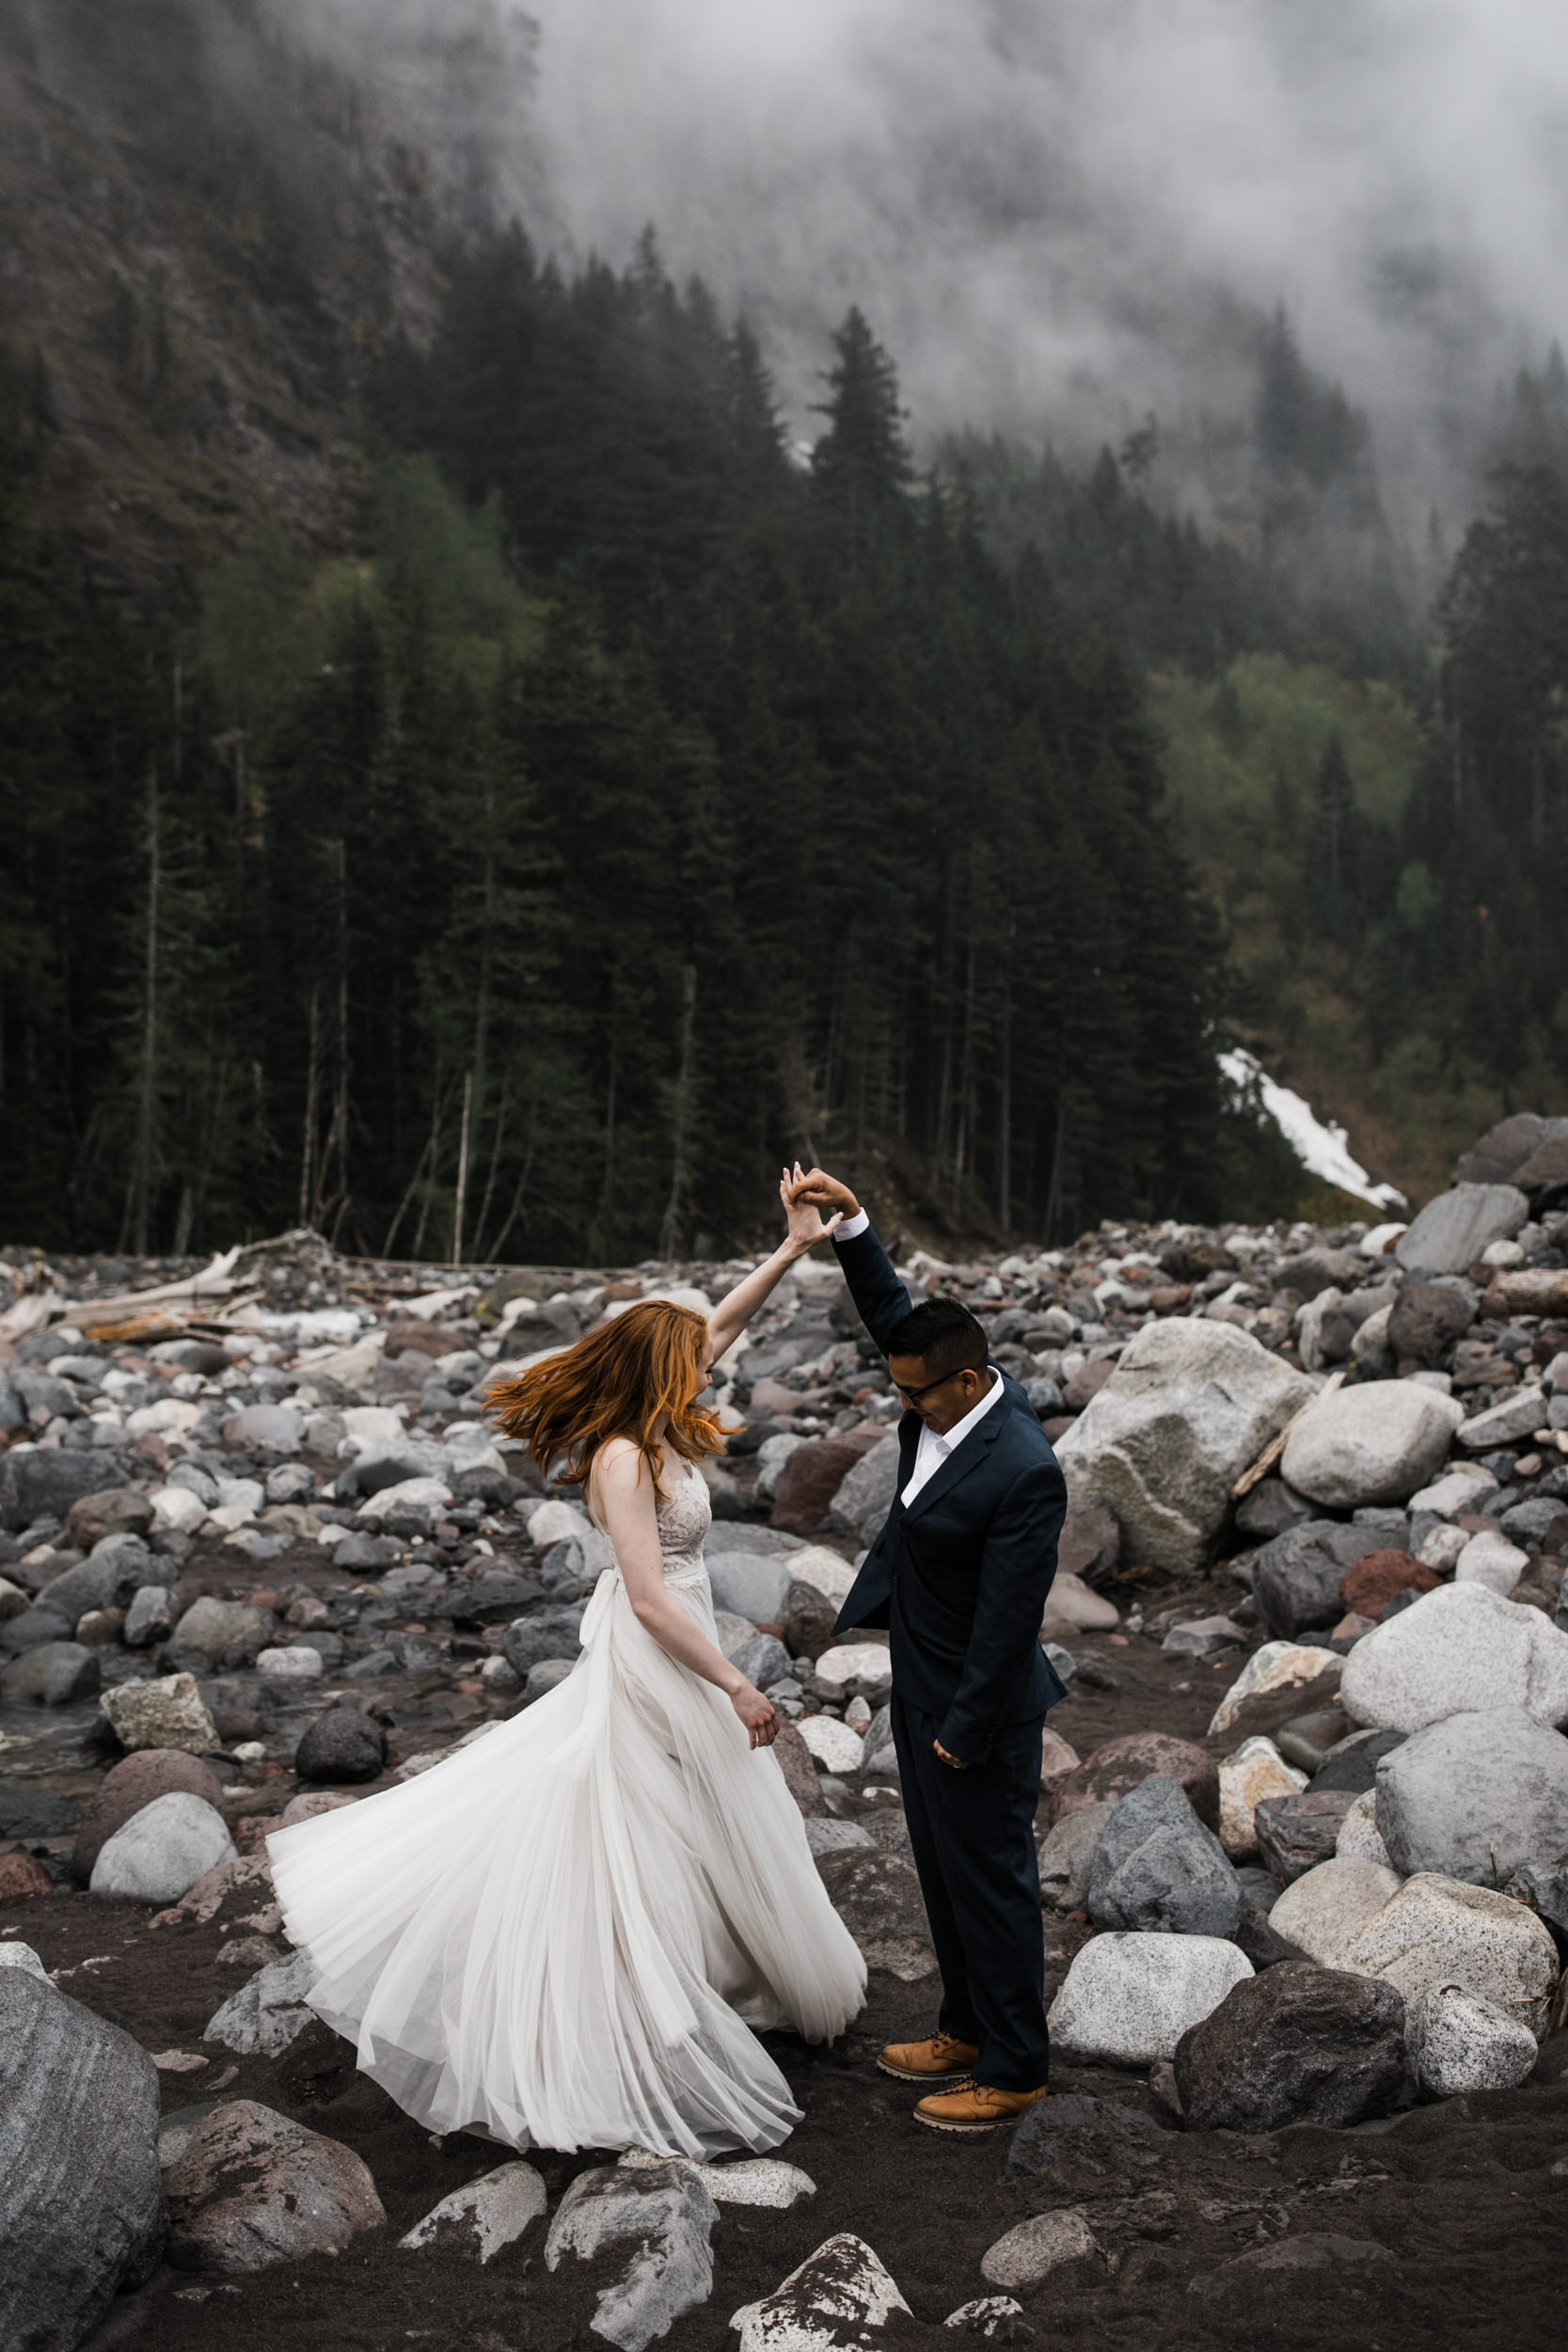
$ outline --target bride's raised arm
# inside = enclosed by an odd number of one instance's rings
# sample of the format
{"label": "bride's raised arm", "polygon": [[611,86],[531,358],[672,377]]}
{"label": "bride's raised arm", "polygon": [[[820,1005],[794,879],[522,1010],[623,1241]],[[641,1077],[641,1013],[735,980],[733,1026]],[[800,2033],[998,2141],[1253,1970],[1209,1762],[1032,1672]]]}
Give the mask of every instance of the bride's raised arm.
{"label": "bride's raised arm", "polygon": [[831,1236],[844,1218],[842,1210],[824,1220],[817,1206],[805,1202],[796,1203],[791,1200],[792,1175],[786,1168],[781,1176],[780,1194],[786,1216],[787,1236],[774,1253],[730,1292],[708,1319],[714,1361],[721,1357],[762,1307],[790,1266],[817,1244]]}

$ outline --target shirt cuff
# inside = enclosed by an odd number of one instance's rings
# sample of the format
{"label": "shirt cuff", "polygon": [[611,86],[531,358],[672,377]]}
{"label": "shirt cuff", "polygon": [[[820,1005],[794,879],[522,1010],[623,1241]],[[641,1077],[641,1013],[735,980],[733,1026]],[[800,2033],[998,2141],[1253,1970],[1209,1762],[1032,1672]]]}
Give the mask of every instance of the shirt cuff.
{"label": "shirt cuff", "polygon": [[835,1231],[834,1239],[840,1242],[857,1238],[868,1230],[871,1222],[869,1213],[863,1208],[853,1216],[846,1219]]}

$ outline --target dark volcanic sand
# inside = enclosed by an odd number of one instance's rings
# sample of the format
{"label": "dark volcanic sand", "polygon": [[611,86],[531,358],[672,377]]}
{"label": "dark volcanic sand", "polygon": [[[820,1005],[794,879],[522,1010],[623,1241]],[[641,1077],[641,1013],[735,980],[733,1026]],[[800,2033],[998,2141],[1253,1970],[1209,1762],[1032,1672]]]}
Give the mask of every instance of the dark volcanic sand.
{"label": "dark volcanic sand", "polygon": [[[875,2070],[879,2043],[931,2028],[935,1980],[906,1985],[878,1971],[858,2026],[832,2051],[771,2038],[805,2116],[783,2154],[813,2175],[818,2195],[790,2214],[721,2207],[712,2299],[663,2339],[671,2352],[719,2352],[736,2307],[768,2292],[827,2236],[849,2230],[874,2246],[916,2315],[884,2331],[895,2347],[989,2290],[978,2269],[985,2249],[1021,2218],[1061,2206],[1081,2206],[1111,2258],[1109,2276],[1076,2268],[1022,2297],[1037,2343],[1068,2338],[1148,2352],[1477,2352],[1562,2344],[1568,2328],[1568,2034],[1552,2041],[1522,2090],[1419,2106],[1394,2123],[1350,2131],[1293,2130],[1262,2139],[1166,2133],[1134,2154],[1098,2135],[1064,2132],[1054,2177],[1008,2181],[1004,2136],[957,2142],[911,2122],[913,2095]],[[163,2352],[385,2352],[416,2344],[438,2352],[545,2352],[593,2345],[594,2292],[626,2258],[545,2270],[541,2225],[483,2269],[431,2249],[404,2254],[393,2242],[441,2196],[504,2159],[505,2151],[474,2137],[450,2137],[440,2148],[353,2070],[346,2046],[316,2025],[278,2060],[239,2059],[214,2048],[201,2071],[163,2076],[166,2112],[214,2096],[257,2098],[354,2147],[369,2165],[388,2215],[388,2231],[360,2237],[343,2256],[289,2265],[231,2286],[163,2270],[147,2289],[118,2303],[92,2344]],[[151,2051],[201,2051],[201,2026],[248,1970],[214,1963],[259,1895],[248,1888],[211,1923],[150,1928],[148,1909],[66,1892],[0,1910],[0,1931],[30,1942],[75,1996],[124,2025]],[[1119,1689],[1075,1695],[1052,1719],[1081,1755],[1120,1731],[1155,1726],[1198,1739],[1240,1657],[1217,1670],[1164,1661],[1153,1644],[1080,1637],[1074,1651],[1118,1678]],[[1261,2243],[1308,2232],[1379,2242],[1395,2259],[1313,2271],[1219,2275],[1229,2258]],[[1142,2077],[1062,2062],[1053,2085],[1151,2108]],[[1212,1749],[1216,1755],[1314,1703],[1317,1690],[1261,1703]],[[553,2199],[593,2155],[534,2154]],[[1234,1597],[1218,1584],[1193,1595],[1195,1615]]]}

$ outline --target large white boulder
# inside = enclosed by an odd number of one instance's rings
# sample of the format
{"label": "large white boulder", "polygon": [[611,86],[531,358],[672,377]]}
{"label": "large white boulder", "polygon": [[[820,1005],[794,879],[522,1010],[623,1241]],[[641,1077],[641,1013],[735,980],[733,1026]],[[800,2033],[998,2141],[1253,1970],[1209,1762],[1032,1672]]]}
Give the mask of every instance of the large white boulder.
{"label": "large white boulder", "polygon": [[1292,1422],[1280,1468],[1288,1486],[1326,1507],[1344,1510],[1402,1502],[1433,1478],[1446,1459],[1451,1436],[1465,1416],[1461,1403],[1428,1385],[1412,1379],[1362,1384],[1317,1398]]}
{"label": "large white boulder", "polygon": [[1549,1931],[1533,1912],[1497,1892],[1430,1873],[1411,1877],[1341,1949],[1338,1966],[1393,1982],[1410,2006],[1433,1988],[1453,1985],[1497,2004],[1512,2017],[1539,2032],[1559,1973],[1556,1947]]}
{"label": "large white boulder", "polygon": [[1528,1204],[1525,1194],[1513,1185],[1463,1183],[1435,1198],[1420,1212],[1396,1246],[1395,1255],[1406,1270],[1429,1275],[1465,1274],[1494,1240],[1513,1238],[1528,1218]]}
{"label": "large white boulder", "polygon": [[1204,1565],[1209,1544],[1223,1523],[1234,1482],[1312,1394],[1312,1384],[1233,1325],[1182,1317],[1148,1325],[1126,1348],[1115,1372],[1056,1445],[1071,1501],[1108,1505],[1122,1527],[1124,1543],[1140,1562],[1176,1571],[1192,1571]]}
{"label": "large white boulder", "polygon": [[129,1819],[101,1848],[92,1870],[90,1887],[92,1894],[168,1904],[176,1902],[209,1870],[236,1857],[236,1851],[222,1815],[204,1797],[179,1789],[155,1798]]}
{"label": "large white boulder", "polygon": [[1054,2043],[1065,2054],[1136,2068],[1172,2058],[1181,2034],[1211,2014],[1235,1985],[1255,1974],[1251,1964],[1233,1943],[1214,1937],[1153,1931],[1101,1933],[1076,1954],[1049,2011],[1048,2026]]}
{"label": "large white boulder", "polygon": [[1423,2088],[1440,2098],[1472,2091],[1516,2089],[1532,2071],[1539,2054],[1536,2037],[1529,2026],[1494,2002],[1454,1985],[1436,1987],[1407,2006],[1406,2043]]}
{"label": "large white boulder", "polygon": [[1427,1870],[1483,1886],[1502,1883],[1525,1862],[1555,1862],[1568,1851],[1568,1740],[1517,1707],[1462,1712],[1425,1726],[1379,1761],[1375,1792],[1377,1827],[1393,1866],[1405,1875]]}
{"label": "large white boulder", "polygon": [[1372,1862],[1337,1858],[1318,1865],[1288,1886],[1269,1913],[1269,1926],[1323,1967],[1338,1968],[1344,1949],[1398,1891],[1402,1883],[1396,1871]]}
{"label": "large white boulder", "polygon": [[1568,1721],[1568,1634],[1558,1630],[1542,1611],[1507,1600],[1481,1583],[1443,1586],[1381,1624],[1355,1645],[1345,1661],[1339,1702],[1355,1724],[1413,1733],[1458,1712],[1519,1708],[1544,1724]]}

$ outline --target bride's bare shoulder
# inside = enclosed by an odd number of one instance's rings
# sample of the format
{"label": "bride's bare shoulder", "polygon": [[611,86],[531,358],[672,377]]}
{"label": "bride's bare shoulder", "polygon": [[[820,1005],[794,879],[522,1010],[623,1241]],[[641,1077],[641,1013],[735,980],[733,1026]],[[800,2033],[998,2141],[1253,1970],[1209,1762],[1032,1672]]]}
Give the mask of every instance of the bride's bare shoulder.
{"label": "bride's bare shoulder", "polygon": [[640,1448],[629,1438],[617,1437],[608,1439],[594,1454],[590,1469],[590,1483],[604,1491],[623,1495],[634,1493],[644,1484],[651,1488],[652,1481],[647,1463]]}

